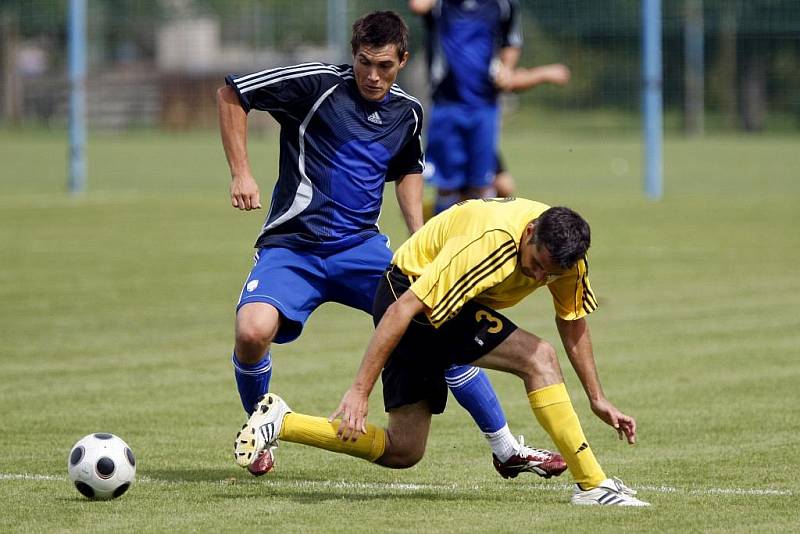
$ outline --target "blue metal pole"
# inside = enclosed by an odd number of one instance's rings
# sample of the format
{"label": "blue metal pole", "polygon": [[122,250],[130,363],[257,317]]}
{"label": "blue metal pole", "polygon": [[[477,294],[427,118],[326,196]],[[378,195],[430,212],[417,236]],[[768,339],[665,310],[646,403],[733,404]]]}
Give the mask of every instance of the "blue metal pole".
{"label": "blue metal pole", "polygon": [[86,0],[69,0],[68,33],[69,103],[69,192],[73,194],[79,194],[84,192],[86,188],[86,74],[87,69],[86,34],[87,4]]}
{"label": "blue metal pole", "polygon": [[642,74],[643,92],[642,96],[643,116],[643,132],[645,143],[645,195],[654,200],[661,199],[663,192],[663,110],[662,87],[662,17],[660,0],[642,0]]}

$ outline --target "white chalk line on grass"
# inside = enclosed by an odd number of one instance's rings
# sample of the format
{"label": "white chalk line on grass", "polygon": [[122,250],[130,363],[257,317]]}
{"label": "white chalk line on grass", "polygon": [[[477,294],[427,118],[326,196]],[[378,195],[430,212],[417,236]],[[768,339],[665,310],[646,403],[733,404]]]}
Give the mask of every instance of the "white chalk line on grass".
{"label": "white chalk line on grass", "polygon": [[[352,490],[417,492],[422,491],[476,491],[482,489],[476,485],[397,483],[371,483],[365,482],[288,480],[274,481],[261,479],[256,483],[270,486],[306,489],[347,489]],[[657,486],[642,485],[635,488],[646,493],[702,495],[767,496],[792,496],[793,492],[789,490],[753,488],[681,488],[661,485]],[[136,482],[148,484],[173,485],[213,484],[226,485],[235,485],[243,482],[235,478],[209,481],[174,480],[153,478],[146,476],[139,476]],[[68,477],[42,474],[16,473],[0,473],[0,480],[56,481],[65,482]],[[574,487],[569,484],[536,484],[525,487],[534,491],[559,491],[570,490]],[[251,484],[255,481],[244,481],[245,484]]]}

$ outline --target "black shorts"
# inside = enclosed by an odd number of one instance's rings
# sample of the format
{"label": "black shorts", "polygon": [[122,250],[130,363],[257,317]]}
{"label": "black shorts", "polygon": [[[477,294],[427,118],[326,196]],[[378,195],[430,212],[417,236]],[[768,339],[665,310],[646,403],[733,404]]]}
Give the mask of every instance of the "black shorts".
{"label": "black shorts", "polygon": [[[433,414],[443,413],[448,395],[444,372],[453,364],[468,364],[489,353],[507,338],[517,327],[513,322],[489,307],[471,301],[466,303],[458,314],[436,329],[424,314],[416,316],[390,356],[382,372],[384,403],[387,412],[401,406],[427,400]],[[373,318],[376,326],[388,307],[409,287],[412,280],[395,266],[389,266],[378,285],[373,306]]]}

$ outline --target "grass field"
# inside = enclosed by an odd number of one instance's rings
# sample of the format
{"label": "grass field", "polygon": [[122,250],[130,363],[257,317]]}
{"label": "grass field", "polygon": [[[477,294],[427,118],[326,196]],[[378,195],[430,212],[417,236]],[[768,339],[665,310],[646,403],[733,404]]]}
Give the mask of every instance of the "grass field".
{"label": "grass field", "polygon": [[[701,141],[667,139],[665,198],[657,203],[642,198],[639,174],[641,148],[636,138],[608,136],[537,133],[512,120],[507,126],[503,147],[522,196],[569,205],[585,215],[593,226],[592,281],[601,305],[591,320],[599,369],[609,398],[639,420],[639,444],[629,448],[593,415],[562,352],[568,386],[584,427],[606,471],[622,478],[655,506],[642,510],[572,508],[568,476],[548,482],[524,476],[508,482],[495,475],[484,440],[457,404],[435,419],[425,459],[410,471],[388,471],[357,460],[288,444],[280,447],[277,471],[255,480],[232,464],[231,442],[243,419],[229,361],[234,304],[251,261],[251,245],[266,213],[241,214],[229,207],[225,163],[215,133],[103,135],[91,138],[89,193],[77,199],[64,195],[66,148],[62,135],[0,131],[0,495],[2,532],[98,531],[465,532],[475,531],[640,532],[784,532],[798,529],[800,402],[800,276],[800,145],[798,137],[711,137]],[[326,304],[311,319],[301,340],[275,349],[273,388],[298,411],[328,415],[347,388],[372,328],[367,315]],[[129,442],[138,458],[138,481],[122,500],[90,503],[66,481],[66,455],[77,438],[94,431],[114,432]],[[534,444],[552,446],[534,420],[518,379],[492,372],[512,428]],[[537,294],[509,313],[518,323],[556,342],[549,296]],[[266,197],[275,167],[274,138],[251,138],[251,155]],[[381,223],[397,245],[404,233],[392,194],[388,196]],[[385,422],[378,390],[372,396],[370,421]]]}

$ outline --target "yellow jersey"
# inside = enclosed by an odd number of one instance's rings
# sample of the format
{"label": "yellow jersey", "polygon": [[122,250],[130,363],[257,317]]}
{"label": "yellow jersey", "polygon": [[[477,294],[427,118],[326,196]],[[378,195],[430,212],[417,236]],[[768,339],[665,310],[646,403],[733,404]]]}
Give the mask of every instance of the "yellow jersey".
{"label": "yellow jersey", "polygon": [[563,274],[539,282],[523,274],[519,266],[519,242],[527,224],[551,207],[539,202],[520,198],[467,200],[435,216],[398,248],[391,261],[412,279],[410,289],[430,309],[428,316],[435,328],[457,314],[465,303],[473,299],[482,304],[495,309],[511,307],[544,284],[550,290],[557,315],[564,320],[574,320],[584,317],[596,309],[597,303],[588,278],[588,265],[584,257]]}

